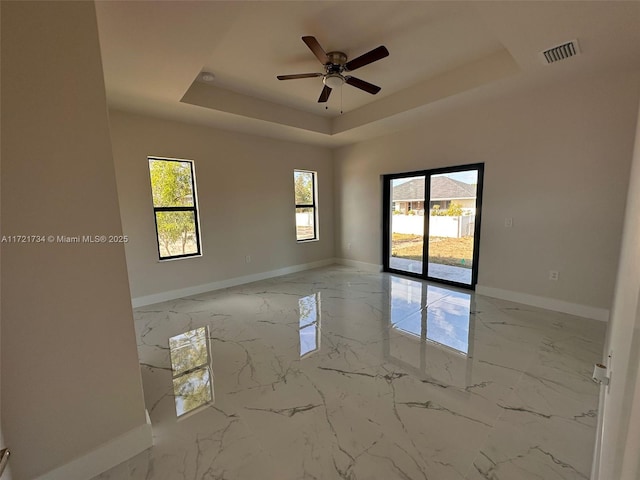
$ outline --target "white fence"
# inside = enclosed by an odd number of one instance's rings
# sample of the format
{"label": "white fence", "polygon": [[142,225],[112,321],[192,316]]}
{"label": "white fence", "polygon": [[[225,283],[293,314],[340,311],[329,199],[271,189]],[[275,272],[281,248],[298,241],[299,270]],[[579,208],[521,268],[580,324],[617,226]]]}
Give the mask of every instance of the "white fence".
{"label": "white fence", "polygon": [[[457,238],[474,235],[475,215],[454,216],[432,216],[428,217],[429,222],[429,235],[432,236]],[[421,235],[424,233],[424,222],[428,218],[418,215],[392,215],[392,233],[414,234]]]}
{"label": "white fence", "polygon": [[296,213],[296,225],[299,227],[310,227],[314,225],[314,223],[313,212],[306,212],[302,213]]}

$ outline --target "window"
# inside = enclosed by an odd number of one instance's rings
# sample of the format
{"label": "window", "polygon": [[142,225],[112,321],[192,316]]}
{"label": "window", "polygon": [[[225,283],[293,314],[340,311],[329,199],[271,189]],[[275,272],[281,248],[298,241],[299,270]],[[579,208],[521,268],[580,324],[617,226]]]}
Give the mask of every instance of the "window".
{"label": "window", "polygon": [[149,165],[159,257],[161,260],[194,256],[200,255],[200,245],[195,184],[193,162],[186,160],[165,159],[149,157]]}
{"label": "window", "polygon": [[317,240],[317,178],[317,173],[310,171],[294,170],[295,203],[296,215],[296,237],[297,241],[302,241]]}

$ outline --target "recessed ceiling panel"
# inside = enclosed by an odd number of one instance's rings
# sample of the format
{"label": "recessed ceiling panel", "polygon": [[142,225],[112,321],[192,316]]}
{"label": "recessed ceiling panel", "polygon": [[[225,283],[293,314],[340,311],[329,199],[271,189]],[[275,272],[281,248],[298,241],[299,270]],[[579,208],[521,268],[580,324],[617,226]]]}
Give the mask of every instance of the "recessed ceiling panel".
{"label": "recessed ceiling panel", "polygon": [[[357,141],[398,128],[463,99],[470,101],[497,85],[510,91],[525,90],[543,82],[569,81],[574,77],[612,69],[624,72],[636,68],[640,59],[640,2],[541,2],[481,1],[464,2],[400,1],[286,1],[121,1],[96,1],[96,8],[107,97],[110,107],[250,133],[331,146]],[[322,77],[278,81],[276,75],[323,72],[323,66],[300,37],[314,36],[326,52],[342,51],[350,60],[383,44],[390,55],[355,71],[354,76],[382,88],[375,96],[348,84],[333,90],[327,103],[317,103],[323,87]],[[579,39],[582,54],[568,61],[546,66],[540,61],[538,52],[571,39]],[[206,84],[195,81],[203,70],[214,74],[214,78]]]}
{"label": "recessed ceiling panel", "polygon": [[[214,85],[235,92],[305,110],[316,114],[332,116],[355,109],[499,49],[501,45],[474,17],[474,12],[457,4],[430,2],[257,2],[234,22],[212,49],[202,68],[215,73]],[[357,70],[356,77],[382,87],[381,91],[375,96],[348,85],[334,91],[327,105],[319,105],[317,101],[323,86],[321,78],[278,81],[275,76],[299,73],[324,72],[323,66],[301,40],[304,35],[314,36],[326,52],[341,51],[352,59],[381,45],[387,46],[390,56]]]}

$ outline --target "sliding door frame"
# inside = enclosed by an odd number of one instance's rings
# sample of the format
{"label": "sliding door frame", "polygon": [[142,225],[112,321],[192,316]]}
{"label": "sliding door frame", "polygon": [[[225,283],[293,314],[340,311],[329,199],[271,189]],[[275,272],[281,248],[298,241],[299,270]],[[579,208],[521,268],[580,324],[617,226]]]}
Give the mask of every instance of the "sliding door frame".
{"label": "sliding door frame", "polygon": [[[483,187],[484,173],[484,163],[476,163],[447,167],[443,167],[431,169],[389,174],[383,175],[383,252],[383,271],[423,279],[470,290],[474,290],[477,283],[478,269]],[[471,285],[429,276],[428,274],[430,199],[431,176],[436,175],[466,171],[469,170],[478,170],[478,181],[476,189],[476,197],[474,234]],[[391,246],[391,184],[393,179],[425,176],[425,190],[424,194],[425,212],[423,239],[423,265],[421,274],[399,270],[390,267]]]}

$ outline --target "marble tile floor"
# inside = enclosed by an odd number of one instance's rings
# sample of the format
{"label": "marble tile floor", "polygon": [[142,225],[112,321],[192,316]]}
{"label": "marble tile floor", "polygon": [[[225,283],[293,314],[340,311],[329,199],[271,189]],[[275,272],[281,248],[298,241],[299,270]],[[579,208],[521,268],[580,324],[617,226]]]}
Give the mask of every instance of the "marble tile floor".
{"label": "marble tile floor", "polygon": [[357,480],[478,480],[589,479],[595,432],[598,388],[590,379],[593,362],[600,360],[605,332],[605,323],[529,307],[384,273],[366,273],[350,267],[333,266],[136,309],[135,321],[146,404],[153,424],[154,447],[101,475],[94,480],[254,480],[342,479]]}

